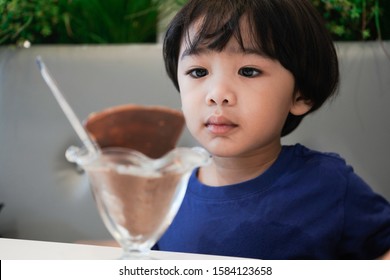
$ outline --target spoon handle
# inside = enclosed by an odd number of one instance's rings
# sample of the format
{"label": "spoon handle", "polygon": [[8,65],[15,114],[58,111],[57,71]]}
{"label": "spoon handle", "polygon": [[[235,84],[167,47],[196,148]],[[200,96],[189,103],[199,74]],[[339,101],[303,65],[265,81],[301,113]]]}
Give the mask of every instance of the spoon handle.
{"label": "spoon handle", "polygon": [[37,55],[36,59],[39,69],[43,78],[53,94],[66,116],[79,137],[82,141],[84,145],[87,149],[89,153],[93,154],[97,154],[100,150],[96,143],[92,140],[87,132],[81,123],[71,107],[57,86],[55,81],[50,74],[41,57]]}

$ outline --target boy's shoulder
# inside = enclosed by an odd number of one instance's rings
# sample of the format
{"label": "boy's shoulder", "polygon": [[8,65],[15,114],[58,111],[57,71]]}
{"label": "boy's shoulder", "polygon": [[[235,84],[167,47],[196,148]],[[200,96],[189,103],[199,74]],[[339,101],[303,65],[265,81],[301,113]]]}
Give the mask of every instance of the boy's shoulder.
{"label": "boy's shoulder", "polygon": [[305,167],[304,169],[308,168],[319,169],[323,172],[331,172],[342,173],[349,172],[353,171],[353,168],[347,164],[346,160],[336,153],[332,152],[325,152],[311,149],[303,145],[299,144],[297,144],[290,146],[284,146],[285,151],[290,154],[291,158],[291,163],[296,165],[301,168]]}
{"label": "boy's shoulder", "polygon": [[326,192],[332,193],[332,190],[341,194],[352,186],[356,189],[357,185],[366,187],[364,181],[354,172],[353,167],[347,164],[346,160],[342,158],[339,154],[331,152],[324,152],[308,148],[300,144],[296,144],[291,146],[284,146],[283,149],[284,156],[283,163],[283,176],[279,177],[282,182],[297,182],[298,185],[313,188],[316,186],[320,189],[326,190]]}
{"label": "boy's shoulder", "polygon": [[338,153],[332,152],[327,152],[311,149],[299,143],[294,145],[288,146],[284,146],[285,149],[291,150],[294,154],[295,156],[300,157],[303,159],[322,160],[327,161],[327,160],[331,161],[340,162],[340,164],[345,164],[346,162]]}

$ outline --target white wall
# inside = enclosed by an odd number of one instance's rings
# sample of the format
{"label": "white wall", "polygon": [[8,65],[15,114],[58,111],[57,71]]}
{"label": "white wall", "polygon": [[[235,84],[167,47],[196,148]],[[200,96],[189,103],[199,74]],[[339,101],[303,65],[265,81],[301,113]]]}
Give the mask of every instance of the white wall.
{"label": "white wall", "polygon": [[[167,77],[163,65],[160,45],[124,45],[117,46],[34,47],[20,50],[0,48],[0,201],[6,204],[0,215],[0,235],[19,238],[70,242],[83,239],[104,239],[110,237],[97,213],[85,176],[76,172],[74,166],[66,161],[64,153],[68,146],[80,143],[78,139],[57,103],[42,79],[34,61],[35,55],[41,55],[78,116],[83,119],[91,112],[111,106],[127,103],[158,105],[180,108],[178,94]],[[307,117],[297,131],[284,139],[285,144],[299,142],[320,150],[338,152],[346,158],[373,188],[390,199],[390,175],[388,161],[390,157],[390,123],[390,59],[386,56],[378,43],[360,45],[338,44],[341,59],[342,81],[340,94],[334,101],[312,116]],[[185,131],[180,146],[197,145]],[[390,53],[390,44],[386,43],[386,49]]]}

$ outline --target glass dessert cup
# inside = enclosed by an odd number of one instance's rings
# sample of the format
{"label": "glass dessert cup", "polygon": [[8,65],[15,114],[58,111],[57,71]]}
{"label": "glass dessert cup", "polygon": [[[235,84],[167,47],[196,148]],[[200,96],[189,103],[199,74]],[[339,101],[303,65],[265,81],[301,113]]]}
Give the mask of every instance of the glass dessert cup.
{"label": "glass dessert cup", "polygon": [[69,161],[75,163],[86,171],[98,210],[105,225],[113,237],[121,246],[123,250],[122,259],[150,259],[150,249],[167,229],[177,212],[183,200],[189,176],[195,167],[204,165],[209,162],[209,154],[201,148],[176,148],[159,159],[152,159],[139,152],[125,148],[104,148],[97,154],[91,154],[84,148],[79,148],[72,146],[66,151],[66,156]]}

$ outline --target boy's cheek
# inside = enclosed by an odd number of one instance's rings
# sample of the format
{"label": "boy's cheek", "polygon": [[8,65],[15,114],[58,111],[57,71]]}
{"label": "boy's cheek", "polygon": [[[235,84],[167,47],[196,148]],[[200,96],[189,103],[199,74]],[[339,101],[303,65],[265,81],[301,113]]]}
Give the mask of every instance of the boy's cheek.
{"label": "boy's cheek", "polygon": [[182,111],[184,115],[185,120],[187,124],[187,125],[193,120],[195,116],[194,117],[194,113],[190,107],[183,105],[182,107]]}

